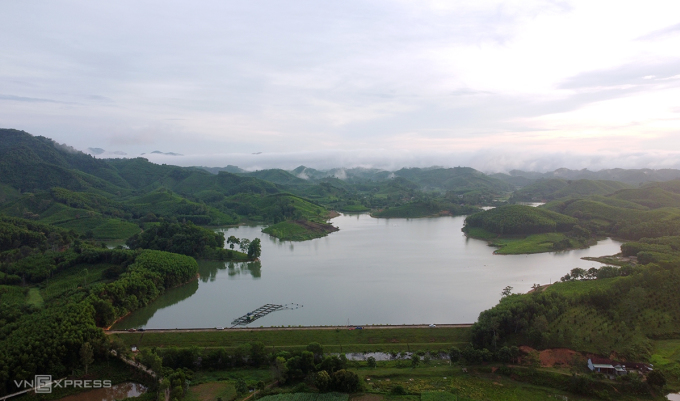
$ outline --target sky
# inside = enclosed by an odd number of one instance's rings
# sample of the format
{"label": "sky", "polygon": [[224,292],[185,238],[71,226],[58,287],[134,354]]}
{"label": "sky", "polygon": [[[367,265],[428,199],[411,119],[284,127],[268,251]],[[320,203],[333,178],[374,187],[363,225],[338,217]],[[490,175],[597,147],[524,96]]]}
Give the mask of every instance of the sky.
{"label": "sky", "polygon": [[[7,0],[0,3],[0,127],[19,129],[85,150],[104,149],[98,157],[146,157],[158,163],[211,166],[236,165],[245,169],[311,167],[373,167],[391,169],[432,166],[469,166],[488,172],[516,169],[547,171],[559,168],[680,168],[680,2],[650,0],[643,2],[599,1],[536,1],[344,0],[340,2],[306,1],[177,1],[119,0],[114,2]],[[150,154],[154,151],[172,152],[183,156]]]}

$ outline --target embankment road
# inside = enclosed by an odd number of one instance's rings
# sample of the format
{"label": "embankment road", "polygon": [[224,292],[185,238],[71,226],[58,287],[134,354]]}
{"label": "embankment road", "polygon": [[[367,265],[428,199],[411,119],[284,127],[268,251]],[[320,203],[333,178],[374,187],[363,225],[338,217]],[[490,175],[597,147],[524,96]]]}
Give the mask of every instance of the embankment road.
{"label": "embankment road", "polygon": [[[289,331],[312,330],[351,330],[361,326],[363,330],[382,329],[394,329],[417,328],[436,330],[438,328],[468,328],[472,326],[472,323],[466,323],[464,324],[436,324],[436,327],[431,327],[427,324],[399,325],[379,325],[357,326],[308,326],[286,327],[242,327],[226,328],[222,329],[214,328],[155,329],[144,329],[143,332],[156,333],[172,333],[205,332],[215,332],[219,331],[223,332],[250,331]],[[139,333],[139,330],[132,331],[124,330],[105,330],[105,334],[116,334]]]}

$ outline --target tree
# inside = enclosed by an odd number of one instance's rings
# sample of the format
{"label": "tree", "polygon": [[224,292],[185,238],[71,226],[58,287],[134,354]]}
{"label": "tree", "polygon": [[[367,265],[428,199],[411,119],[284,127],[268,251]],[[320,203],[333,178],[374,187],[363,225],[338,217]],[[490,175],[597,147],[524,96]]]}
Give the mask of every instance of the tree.
{"label": "tree", "polygon": [[244,239],[240,239],[239,245],[241,252],[247,253],[245,252],[247,252],[250,245],[250,240],[246,238],[242,238]]}
{"label": "tree", "polygon": [[367,358],[367,366],[370,368],[375,368],[377,365],[376,359],[373,357],[371,356]]}
{"label": "tree", "polygon": [[504,297],[508,296],[512,294],[513,287],[511,286],[506,286],[501,293],[502,297]]}
{"label": "tree", "polygon": [[420,363],[420,357],[415,353],[413,353],[411,357],[411,364],[412,368],[416,368]]}
{"label": "tree", "polygon": [[285,380],[288,369],[286,364],[286,360],[283,356],[279,356],[275,359],[273,368],[274,378],[279,381],[283,383]]}
{"label": "tree", "polygon": [[316,387],[318,388],[320,392],[325,392],[329,390],[331,385],[331,378],[329,374],[324,370],[322,370],[317,373],[314,378]]}
{"label": "tree", "polygon": [[267,355],[264,344],[261,342],[254,342],[249,344],[251,345],[250,352],[250,359],[254,366],[259,366],[263,364],[267,359]]}
{"label": "tree", "polygon": [[87,376],[88,367],[90,364],[94,362],[93,353],[93,349],[89,342],[84,342],[86,343],[83,343],[80,349],[80,358],[82,363],[85,367],[85,373]]}
{"label": "tree", "polygon": [[452,347],[449,351],[448,355],[452,364],[459,361],[461,357],[461,353],[460,349],[456,347]]}
{"label": "tree", "polygon": [[662,387],[666,385],[666,379],[662,372],[661,372],[657,370],[653,370],[647,374],[647,383],[651,386],[653,386]]}
{"label": "tree", "polygon": [[323,348],[320,344],[316,342],[311,342],[306,348],[306,350],[313,353],[315,362],[320,362],[323,358]]}
{"label": "tree", "polygon": [[236,385],[235,387],[238,393],[241,394],[245,394],[247,391],[248,393],[248,387],[244,379],[243,378],[239,378],[236,383]]}
{"label": "tree", "polygon": [[594,267],[592,267],[587,270],[587,272],[584,278],[591,279],[596,279],[597,277],[597,273],[598,269]]}
{"label": "tree", "polygon": [[332,378],[333,388],[339,392],[352,393],[358,391],[360,387],[360,383],[358,375],[354,372],[342,369],[334,373]]}
{"label": "tree", "polygon": [[248,246],[248,257],[252,259],[257,258],[261,255],[261,242],[259,238],[255,238]]}
{"label": "tree", "polygon": [[232,235],[227,240],[227,242],[232,250],[234,249],[234,245],[240,243],[240,240],[236,237]]}
{"label": "tree", "polygon": [[581,268],[575,268],[570,271],[571,278],[577,280],[578,280],[586,277],[587,271]]}
{"label": "tree", "polygon": [[499,349],[497,353],[497,357],[499,361],[504,363],[508,363],[512,362],[513,358],[510,348],[506,346],[504,346]]}

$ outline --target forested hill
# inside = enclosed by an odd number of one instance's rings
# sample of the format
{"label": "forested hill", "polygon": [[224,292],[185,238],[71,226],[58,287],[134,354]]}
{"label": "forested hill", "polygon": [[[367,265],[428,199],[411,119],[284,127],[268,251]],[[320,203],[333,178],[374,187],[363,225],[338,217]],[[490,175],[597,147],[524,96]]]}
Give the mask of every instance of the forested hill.
{"label": "forested hill", "polygon": [[52,140],[41,136],[35,137],[25,132],[11,129],[0,129],[0,183],[10,186],[23,192],[48,189],[56,186],[74,190],[93,190],[114,193],[120,192],[124,194],[129,192],[130,186],[123,178],[119,176],[116,170],[104,161],[96,159],[65,145],[58,144]]}
{"label": "forested hill", "polygon": [[618,168],[595,171],[591,171],[587,169],[577,170],[573,170],[565,168],[561,168],[550,172],[543,173],[517,170],[512,170],[507,174],[497,175],[492,175],[507,182],[509,180],[516,180],[516,182],[521,183],[523,179],[531,181],[545,179],[582,180],[580,179],[595,180],[617,181],[636,186],[642,184],[652,182],[659,182],[680,179],[680,170],[676,169],[624,169]]}
{"label": "forested hill", "polygon": [[562,198],[595,195],[605,195],[610,194],[619,190],[633,188],[632,186],[618,181],[590,180],[583,179],[574,181],[562,179],[541,179],[514,192],[511,198],[512,201],[521,202],[527,202],[548,201]]}
{"label": "forested hill", "polygon": [[[287,189],[276,184],[250,176],[238,175],[223,171],[213,174],[202,169],[154,164],[143,158],[123,159],[98,159],[46,138],[33,136],[23,131],[2,128],[0,132],[0,214],[29,219],[61,227],[87,237],[104,240],[129,238],[150,224],[166,221],[192,222],[203,225],[227,225],[247,221],[274,223],[286,220],[309,220],[325,225],[329,211],[319,204],[313,204],[288,193]],[[301,180],[283,172],[293,180]]]}

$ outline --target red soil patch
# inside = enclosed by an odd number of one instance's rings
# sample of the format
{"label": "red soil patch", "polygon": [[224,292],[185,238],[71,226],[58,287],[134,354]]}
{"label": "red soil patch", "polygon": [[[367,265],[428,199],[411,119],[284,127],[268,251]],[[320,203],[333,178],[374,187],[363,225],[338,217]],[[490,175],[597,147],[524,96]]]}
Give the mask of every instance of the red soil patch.
{"label": "red soil patch", "polygon": [[578,364],[583,359],[582,355],[575,351],[569,349],[563,348],[558,348],[554,349],[548,349],[540,352],[539,356],[542,367],[565,366],[569,366],[573,365],[575,361],[579,361]]}
{"label": "red soil patch", "polygon": [[524,354],[528,354],[532,352],[538,352],[540,363],[542,367],[567,366],[571,366],[575,363],[584,363],[585,359],[581,353],[570,349],[563,348],[547,349],[542,351],[538,351],[528,346],[522,346],[518,348]]}

